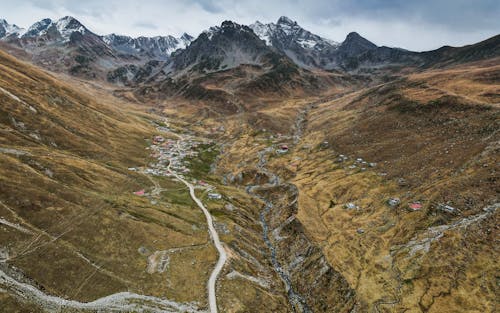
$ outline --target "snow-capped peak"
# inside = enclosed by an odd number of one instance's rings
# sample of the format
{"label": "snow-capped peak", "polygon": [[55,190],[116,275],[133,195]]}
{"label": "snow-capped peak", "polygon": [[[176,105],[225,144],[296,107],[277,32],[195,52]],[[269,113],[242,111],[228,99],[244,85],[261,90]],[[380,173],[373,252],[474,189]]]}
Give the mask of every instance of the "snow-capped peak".
{"label": "snow-capped peak", "polygon": [[104,42],[120,52],[128,54],[145,54],[160,59],[165,59],[169,57],[171,53],[179,49],[182,49],[189,45],[193,38],[193,37],[185,33],[179,38],[171,36],[165,36],[145,37],[143,36],[135,38],[129,36],[113,34],[103,36],[102,38]]}
{"label": "snow-capped peak", "polygon": [[293,44],[297,44],[303,48],[309,50],[313,49],[320,50],[333,47],[340,45],[333,41],[314,34],[304,29],[296,22],[287,17],[283,16],[278,19],[276,24],[272,23],[264,24],[258,21],[251,25],[250,26],[257,36],[266,42],[267,45],[273,45],[280,49],[285,49]]}
{"label": "snow-capped peak", "polygon": [[257,21],[249,26],[260,39],[265,41],[266,45],[270,46],[272,45],[271,38],[271,32],[272,32],[271,28],[271,24],[264,24],[259,21]]}
{"label": "snow-capped peak", "polygon": [[181,48],[183,49],[187,47],[194,39],[194,37],[184,32],[180,38],[178,38],[179,44],[178,49]]}
{"label": "snow-capped peak", "polygon": [[278,19],[277,24],[280,25],[293,25],[298,23],[285,16],[282,16]]}
{"label": "snow-capped peak", "polygon": [[74,18],[70,16],[65,16],[57,21],[55,24],[58,31],[65,41],[69,41],[72,33],[77,32],[84,34],[88,31],[79,21]]}
{"label": "snow-capped peak", "polygon": [[211,27],[208,29],[203,31],[202,33],[204,33],[208,38],[210,41],[216,35],[218,35],[226,33],[248,33],[254,35],[252,29],[248,26],[240,24],[234,22],[229,20],[226,20],[222,22],[221,26],[215,26]]}
{"label": "snow-capped peak", "polygon": [[42,19],[42,20],[35,23],[31,26],[28,29],[22,36],[23,37],[34,37],[42,35],[46,33],[48,29],[53,23],[52,19],[47,18],[46,19]]}
{"label": "snow-capped peak", "polygon": [[56,21],[54,21],[48,18],[43,19],[35,23],[24,33],[19,37],[26,38],[33,38],[46,35],[49,33],[58,34],[63,38],[63,42],[68,42],[70,38],[73,33],[78,32],[82,34],[89,32],[87,28],[74,18],[70,16],[66,16]]}
{"label": "snow-capped peak", "polygon": [[14,24],[10,24],[4,19],[0,19],[0,38],[6,37],[9,36],[18,36],[22,34],[25,30],[21,28]]}

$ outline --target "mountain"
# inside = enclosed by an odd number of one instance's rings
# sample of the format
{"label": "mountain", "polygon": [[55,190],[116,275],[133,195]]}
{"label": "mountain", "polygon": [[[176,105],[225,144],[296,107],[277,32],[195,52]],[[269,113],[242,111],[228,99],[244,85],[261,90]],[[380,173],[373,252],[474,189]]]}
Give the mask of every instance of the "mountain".
{"label": "mountain", "polygon": [[35,23],[31,26],[28,29],[25,33],[21,35],[21,37],[28,38],[30,38],[40,36],[45,33],[47,33],[48,28],[49,28],[53,25],[53,21],[51,19],[47,18],[39,21]]}
{"label": "mountain", "polygon": [[67,16],[55,21],[47,18],[37,22],[30,26],[26,32],[20,35],[21,39],[35,38],[43,40],[48,40],[57,41],[60,43],[65,43],[70,41],[73,34],[78,33],[82,35],[96,35],[89,31],[86,27],[73,17]]}
{"label": "mountain", "polygon": [[[342,86],[357,86],[387,79],[394,79],[404,68],[419,68],[435,66],[443,53],[438,51],[423,53],[413,52],[398,48],[380,47],[355,32],[349,33],[343,42],[337,43],[330,41],[301,28],[297,23],[285,17],[281,17],[276,24],[264,24],[257,22],[249,26],[241,25],[232,21],[225,21],[219,26],[212,27],[202,33],[185,48],[172,53],[171,57],[163,63],[150,63],[142,66],[128,65],[119,68],[109,73],[108,80],[132,87],[136,86],[136,97],[163,98],[179,97],[211,104],[216,108],[222,104],[225,113],[238,111],[238,97],[271,94],[291,95],[316,93],[333,85]],[[464,50],[445,49],[448,58],[455,52],[480,57],[471,51],[485,48],[472,46]],[[490,53],[481,55],[487,58],[499,53],[493,49],[497,46],[491,42],[485,46],[490,48]]]}
{"label": "mountain", "polygon": [[424,57],[426,61],[426,66],[440,66],[440,67],[465,63],[500,57],[500,35],[497,35],[475,44],[458,47],[445,46],[435,50],[421,53]]}
{"label": "mountain", "polygon": [[0,19],[0,38],[9,37],[16,37],[24,31],[23,29],[14,24],[10,24],[4,19]]}
{"label": "mountain", "polygon": [[44,19],[35,23],[25,32],[19,32],[15,35],[5,36],[0,40],[16,49],[20,49],[27,53],[28,60],[34,63],[42,66],[50,70],[61,72],[66,72],[74,75],[92,79],[99,77],[104,77],[104,73],[118,64],[124,61],[117,58],[117,53],[109,46],[104,42],[100,36],[92,32],[76,19],[70,16],[66,16],[58,20]]}
{"label": "mountain", "polygon": [[237,24],[230,21],[225,21],[219,26],[212,27],[202,33],[195,39],[189,38],[190,43],[186,48],[174,52],[165,64],[149,63],[143,66],[125,65],[116,69],[108,74],[108,80],[112,82],[120,82],[127,85],[135,84],[151,80],[160,83],[164,81],[189,75],[189,80],[206,74],[235,68],[242,65],[249,65],[260,66],[265,64],[269,65],[271,59],[278,60],[282,57],[263,43],[253,32],[249,27]]}
{"label": "mountain", "polygon": [[314,34],[303,28],[296,22],[287,17],[283,16],[278,19],[277,23],[264,24],[258,21],[250,26],[259,37],[268,45],[276,49],[287,56],[300,66],[306,68],[312,68],[328,70],[335,70],[352,71],[361,68],[375,68],[393,63],[397,63],[414,64],[414,60],[408,56],[414,54],[401,49],[384,47],[379,47],[362,36],[355,32],[349,33],[343,42],[339,43]]}
{"label": "mountain", "polygon": [[73,17],[67,16],[56,21],[45,19],[35,23],[26,30],[14,25],[9,24],[4,20],[0,20],[0,41],[11,46],[10,52],[51,70],[68,73],[90,79],[98,78],[122,85],[135,85],[152,80],[157,81],[167,77],[179,77],[189,72],[204,74],[233,69],[243,65],[270,68],[286,64],[284,72],[296,71],[297,66],[304,70],[325,70],[331,73],[371,74],[375,72],[398,73],[401,69],[409,67],[414,68],[444,66],[498,56],[498,38],[492,38],[479,46],[473,45],[459,48],[447,47],[425,52],[415,52],[397,48],[378,46],[355,32],[348,33],[344,41],[339,43],[319,36],[303,28],[296,22],[285,16],[280,17],[276,23],[265,24],[258,21],[249,26],[241,25],[231,21],[224,21],[221,26],[211,27],[195,38],[187,34],[177,37],[171,36],[141,37],[133,38],[128,36],[113,34],[103,36],[95,34]]}
{"label": "mountain", "polygon": [[355,32],[350,32],[346,38],[339,47],[339,52],[343,53],[350,56],[358,55],[367,51],[372,50],[378,48],[375,44],[364,38]]}
{"label": "mountain", "polygon": [[110,73],[124,66],[132,69],[144,66],[149,67],[159,61],[167,60],[172,52],[178,49],[186,47],[194,38],[184,33],[179,39],[172,36],[142,37],[135,38],[114,34],[103,36],[94,33],[76,19],[68,15],[58,20],[43,19],[35,23],[25,31],[17,26],[8,24],[5,20],[0,20],[0,40],[15,48],[10,52],[15,53],[18,48],[27,53],[30,61],[54,71],[67,72],[73,75],[94,79],[95,78],[106,79]]}
{"label": "mountain", "polygon": [[103,36],[103,41],[120,53],[134,55],[151,59],[166,60],[170,57],[171,53],[179,49],[183,49],[190,44],[190,42],[195,38],[185,33],[181,37],[177,38],[172,36],[141,37],[133,38],[128,36],[113,34]]}
{"label": "mountain", "polygon": [[[184,49],[174,52],[160,71],[146,67],[139,68],[123,67],[114,72],[112,79],[124,82],[134,82],[140,87],[136,91],[136,97],[161,98],[181,97],[188,99],[213,104],[213,111],[221,111],[226,114],[238,112],[241,108],[240,99],[246,94],[254,95],[258,94],[277,94],[288,95],[314,92],[331,83],[325,83],[324,78],[328,79],[329,74],[316,76],[306,70],[301,68],[286,55],[269,46],[256,35],[250,27],[230,21],[224,21],[220,26],[212,27],[203,32]],[[139,79],[134,73],[139,73],[144,79]],[[145,73],[152,73],[148,77]]]}
{"label": "mountain", "polygon": [[191,43],[187,49],[178,52],[173,55],[168,69],[174,71],[183,71],[192,69],[201,72],[210,72],[233,68],[243,64],[261,65],[267,62],[271,56],[276,54],[257,37],[255,33],[247,26],[238,24],[231,21],[225,21],[219,26],[212,27],[206,31],[202,32],[198,38]]}
{"label": "mountain", "polygon": [[265,24],[258,21],[249,26],[267,45],[286,55],[298,65],[305,68],[329,70],[356,71],[368,72],[388,67],[393,68],[409,66],[416,67],[426,67],[453,62],[465,62],[498,56],[498,36],[487,40],[479,46],[473,45],[460,48],[444,47],[436,50],[419,53],[402,49],[376,45],[356,32],[349,33],[343,42],[338,43],[314,34],[303,28],[296,22],[287,17],[281,16],[276,23]]}
{"label": "mountain", "polygon": [[321,61],[327,51],[334,51],[340,44],[333,41],[319,36],[312,33],[299,26],[298,23],[284,16],[278,19],[277,23],[264,24],[258,21],[249,26],[266,44],[275,48],[285,54],[301,66],[310,67],[321,67]]}

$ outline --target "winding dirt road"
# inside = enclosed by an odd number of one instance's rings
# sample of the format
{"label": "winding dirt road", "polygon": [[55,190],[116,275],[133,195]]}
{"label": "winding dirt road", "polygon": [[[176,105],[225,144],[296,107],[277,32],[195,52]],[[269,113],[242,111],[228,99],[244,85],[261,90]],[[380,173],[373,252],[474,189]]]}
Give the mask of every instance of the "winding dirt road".
{"label": "winding dirt road", "polygon": [[[217,307],[216,290],[216,281],[227,259],[227,255],[219,238],[219,236],[213,225],[213,219],[211,215],[199,198],[196,197],[195,193],[194,186],[183,178],[178,174],[171,170],[170,166],[172,162],[170,162],[167,168],[176,178],[186,185],[189,189],[190,195],[193,200],[197,205],[203,212],[206,218],[210,235],[219,254],[219,258],[215,267],[211,274],[208,283],[209,301],[210,313],[217,313],[218,311]],[[177,149],[179,153],[181,151],[180,142],[185,139],[179,135],[176,136],[180,139],[176,143]]]}

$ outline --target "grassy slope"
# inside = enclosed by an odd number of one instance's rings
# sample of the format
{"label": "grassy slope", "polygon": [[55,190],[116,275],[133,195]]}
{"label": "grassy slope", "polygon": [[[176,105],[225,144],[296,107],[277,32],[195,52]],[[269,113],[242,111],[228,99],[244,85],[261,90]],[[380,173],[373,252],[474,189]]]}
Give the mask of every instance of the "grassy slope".
{"label": "grassy slope", "polygon": [[[442,237],[432,242],[429,252],[419,251],[412,255],[405,245],[415,238],[422,239],[429,236],[428,228],[452,223],[483,213],[482,208],[498,201],[498,96],[498,63],[484,62],[443,70],[426,71],[375,87],[353,92],[313,107],[307,117],[307,128],[302,140],[289,154],[271,157],[268,167],[286,179],[290,179],[300,190],[298,216],[309,236],[321,246],[330,263],[345,277],[356,291],[360,311],[453,312],[494,312],[495,292],[498,252],[490,245],[498,229],[498,213],[466,228],[446,231]],[[265,106],[245,115],[244,121],[252,126],[247,130],[240,121],[225,120],[227,133],[234,134],[219,163],[219,173],[247,173],[254,176],[258,151],[273,143],[292,143],[291,139],[271,140],[269,130],[286,134],[293,127],[295,116],[308,99],[302,102],[284,101],[275,106]],[[358,157],[378,164],[363,171],[349,168]],[[448,214],[437,209],[437,203],[447,203],[461,210],[461,215]],[[425,207],[419,212],[409,212],[407,203],[419,199]],[[400,197],[403,203],[397,208],[390,208],[386,203],[389,197]],[[349,202],[359,205],[360,210],[344,210],[343,205]],[[335,163],[339,153],[351,158],[345,163]],[[329,141],[328,147],[321,148],[320,143]]]}
{"label": "grassy slope", "polygon": [[[419,312],[495,311],[495,273],[499,270],[494,261],[500,254],[490,247],[499,213],[465,230],[446,231],[443,238],[433,242],[428,253],[418,252],[414,255],[401,246],[418,236],[425,236],[429,227],[449,224],[466,217],[483,213],[482,208],[498,201],[498,132],[499,114],[497,100],[491,95],[498,94],[498,80],[499,66],[483,67],[479,66],[422,73],[403,80],[354,94],[322,105],[309,116],[308,133],[303,142],[314,147],[310,152],[298,151],[293,155],[302,158],[294,181],[300,189],[300,218],[317,241],[321,242],[332,264],[343,273],[356,288],[363,306]],[[347,168],[358,157],[378,164],[362,173],[359,166],[355,169]],[[437,210],[437,203],[447,203],[463,211],[459,216]],[[424,208],[419,212],[410,212],[406,210],[407,203],[414,200],[423,200]],[[403,204],[394,210],[385,204],[388,198],[398,196]],[[362,209],[350,211],[341,207],[348,202],[355,202]],[[350,161],[340,164],[335,162],[338,154],[350,155]],[[322,150],[317,146],[326,139],[330,147]],[[360,227],[366,232],[361,235],[356,232]]]}
{"label": "grassy slope", "polygon": [[[34,234],[24,234],[9,226],[0,225],[0,241],[9,254],[8,264],[15,266],[47,293],[84,301],[126,290],[182,301],[205,301],[205,285],[210,268],[215,260],[214,248],[206,244],[208,239],[203,216],[189,201],[172,202],[167,195],[160,197],[158,206],[132,195],[132,191],[142,188],[150,189],[153,185],[146,177],[126,170],[130,166],[139,166],[148,163],[145,138],[150,138],[155,130],[147,121],[146,116],[130,108],[118,109],[111,99],[97,94],[84,93],[37,69],[0,52],[0,86],[8,92],[0,91],[0,215],[11,223],[18,223]],[[148,274],[146,270],[148,255],[157,250],[193,245],[203,245],[197,249],[187,249],[172,255],[169,267],[164,273]],[[159,183],[166,189],[177,190],[183,186],[168,180],[163,180]],[[98,271],[79,254],[101,267]],[[196,266],[191,266],[187,259],[200,259]],[[142,254],[137,251],[141,247],[146,247],[146,252]],[[17,306],[7,301],[12,310]]]}

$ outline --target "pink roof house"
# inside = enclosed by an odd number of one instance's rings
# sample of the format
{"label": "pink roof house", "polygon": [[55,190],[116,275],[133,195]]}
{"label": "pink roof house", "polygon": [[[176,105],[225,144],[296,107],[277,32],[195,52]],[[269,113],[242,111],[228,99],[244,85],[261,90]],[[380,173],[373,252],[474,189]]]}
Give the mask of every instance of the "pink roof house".
{"label": "pink roof house", "polygon": [[134,193],[134,194],[140,196],[144,196],[145,194],[145,190],[143,189],[135,192]]}

